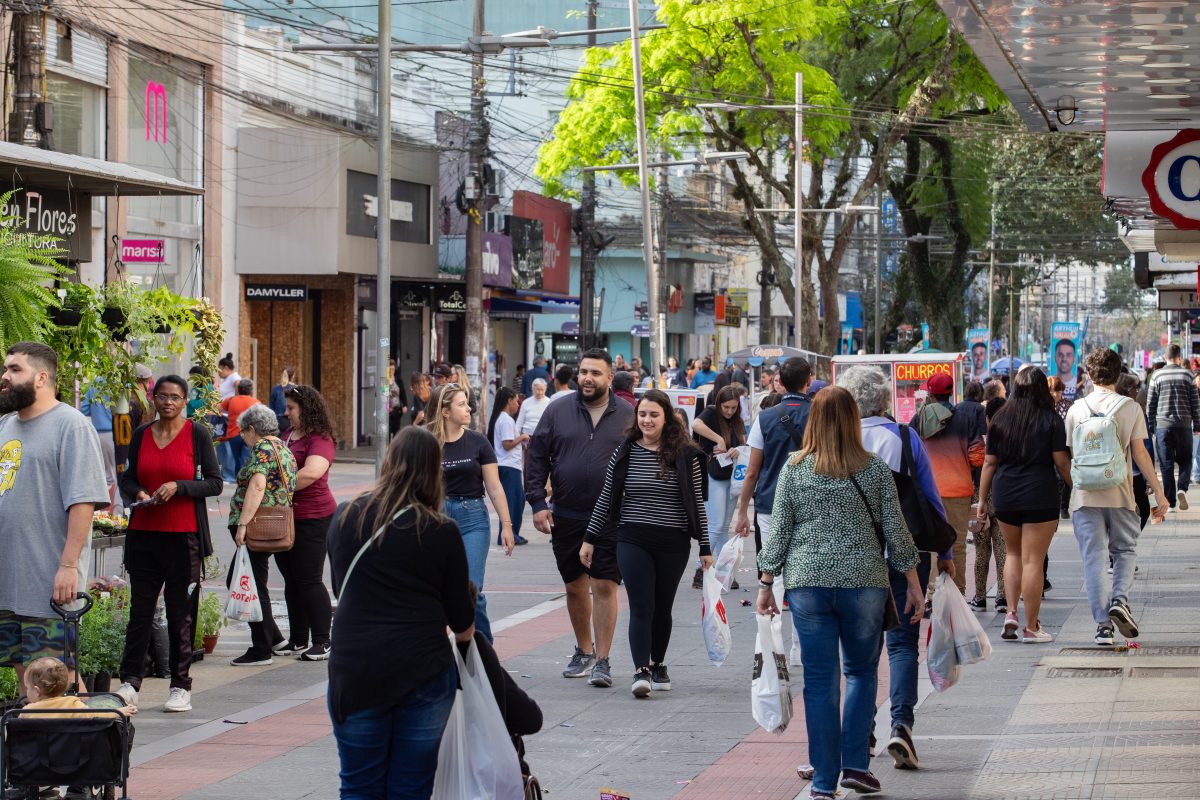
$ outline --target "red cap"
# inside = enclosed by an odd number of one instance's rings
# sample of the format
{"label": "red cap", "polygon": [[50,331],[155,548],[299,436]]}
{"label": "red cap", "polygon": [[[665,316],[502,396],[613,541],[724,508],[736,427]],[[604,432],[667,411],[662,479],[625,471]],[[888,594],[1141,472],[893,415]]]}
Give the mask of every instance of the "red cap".
{"label": "red cap", "polygon": [[931,394],[942,396],[943,395],[949,395],[953,393],[953,378],[947,373],[939,372],[934,374],[927,380],[925,388]]}

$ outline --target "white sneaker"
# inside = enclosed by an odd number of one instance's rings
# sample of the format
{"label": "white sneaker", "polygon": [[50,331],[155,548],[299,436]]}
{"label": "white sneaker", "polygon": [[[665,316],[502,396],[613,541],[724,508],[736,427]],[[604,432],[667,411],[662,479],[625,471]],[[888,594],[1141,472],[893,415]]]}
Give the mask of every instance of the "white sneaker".
{"label": "white sneaker", "polygon": [[798,642],[794,642],[789,653],[789,666],[802,666],[802,661],[800,648]]}
{"label": "white sneaker", "polygon": [[184,712],[192,710],[192,706],[190,702],[190,691],[179,687],[172,687],[170,690],[170,695],[164,706],[164,712]]}
{"label": "white sneaker", "polygon": [[134,688],[129,682],[124,682],[113,692],[121,697],[128,705],[136,707],[138,702],[138,690]]}

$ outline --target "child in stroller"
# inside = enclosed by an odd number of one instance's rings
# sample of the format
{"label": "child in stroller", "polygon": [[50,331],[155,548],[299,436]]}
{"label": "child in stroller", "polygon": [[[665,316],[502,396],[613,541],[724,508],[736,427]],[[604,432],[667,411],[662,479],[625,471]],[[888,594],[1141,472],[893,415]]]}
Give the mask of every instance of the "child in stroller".
{"label": "child in stroller", "polygon": [[25,673],[25,689],[28,702],[24,707],[24,711],[64,709],[66,713],[49,713],[37,715],[39,719],[58,718],[86,718],[111,717],[110,711],[114,710],[128,718],[137,713],[137,707],[125,705],[114,709],[104,703],[106,696],[94,698],[92,705],[77,695],[67,695],[69,675],[66,665],[57,658],[40,658],[30,663]]}

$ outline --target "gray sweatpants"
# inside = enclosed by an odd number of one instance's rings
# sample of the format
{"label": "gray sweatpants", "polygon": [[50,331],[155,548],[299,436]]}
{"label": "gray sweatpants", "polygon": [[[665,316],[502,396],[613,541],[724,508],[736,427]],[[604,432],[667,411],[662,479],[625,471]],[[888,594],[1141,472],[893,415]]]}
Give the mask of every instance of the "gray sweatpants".
{"label": "gray sweatpants", "polygon": [[116,467],[114,435],[112,431],[98,432],[104,464],[106,485],[110,487],[110,492],[114,499],[113,506],[110,513],[119,516],[123,513],[123,504],[118,486],[118,475]]}
{"label": "gray sweatpants", "polygon": [[[1072,512],[1072,520],[1083,563],[1085,585],[1094,621],[1098,625],[1109,624],[1108,609],[1114,601],[1128,602],[1129,591],[1134,579],[1137,540],[1140,532],[1138,511],[1129,509],[1084,507]],[[1113,572],[1110,587],[1107,572],[1109,555],[1113,561]]]}

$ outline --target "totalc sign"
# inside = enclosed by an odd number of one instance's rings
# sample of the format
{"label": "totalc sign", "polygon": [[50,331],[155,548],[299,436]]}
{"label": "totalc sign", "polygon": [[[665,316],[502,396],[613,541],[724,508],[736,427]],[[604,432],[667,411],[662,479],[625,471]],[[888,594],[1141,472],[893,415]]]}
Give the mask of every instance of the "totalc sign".
{"label": "totalc sign", "polygon": [[1161,143],[1153,148],[1149,162],[1142,175],[1142,182],[1154,213],[1167,219],[1178,229],[1200,229],[1200,130],[1191,129],[1181,131],[1171,139]]}

